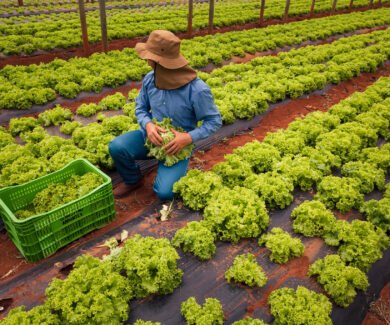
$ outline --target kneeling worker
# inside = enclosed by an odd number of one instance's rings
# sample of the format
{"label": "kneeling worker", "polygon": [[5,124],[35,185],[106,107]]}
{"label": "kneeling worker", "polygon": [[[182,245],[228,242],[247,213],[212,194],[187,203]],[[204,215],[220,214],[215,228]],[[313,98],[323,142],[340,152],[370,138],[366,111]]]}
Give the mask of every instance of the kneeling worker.
{"label": "kneeling worker", "polygon": [[[139,130],[132,131],[115,138],[109,145],[109,150],[116,167],[124,182],[114,189],[114,197],[119,198],[124,197],[143,184],[143,178],[139,167],[135,161],[147,159],[147,150],[145,146],[146,136],[154,145],[162,145],[161,133],[166,131],[153,123],[152,119],[160,121],[164,118],[171,118],[174,126],[183,128],[186,132],[175,132],[175,138],[164,147],[168,155],[172,155],[177,153],[186,146],[199,140],[206,138],[218,130],[222,124],[221,116],[215,104],[209,87],[202,80],[197,77],[196,71],[189,66],[187,61],[180,53],[180,40],[171,31],[157,30],[151,33],[146,43],[138,43],[135,48],[140,57],[147,60],[153,70],[146,75],[143,81],[141,90],[136,100],[135,114],[140,126]],[[189,158],[169,167],[165,166],[161,161],[158,165],[157,176],[154,183],[153,190],[161,200],[169,200],[173,198],[172,185],[187,173]],[[203,121],[201,126],[197,128],[197,121]]]}

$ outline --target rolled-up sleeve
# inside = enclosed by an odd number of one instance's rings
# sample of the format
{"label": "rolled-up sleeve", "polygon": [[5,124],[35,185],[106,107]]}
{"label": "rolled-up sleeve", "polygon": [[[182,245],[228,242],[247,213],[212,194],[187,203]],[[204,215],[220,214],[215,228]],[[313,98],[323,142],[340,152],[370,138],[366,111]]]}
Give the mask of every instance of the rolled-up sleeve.
{"label": "rolled-up sleeve", "polygon": [[193,142],[206,138],[216,132],[222,125],[222,121],[221,116],[214,102],[214,100],[210,90],[208,87],[202,87],[202,89],[194,92],[192,95],[192,106],[193,106],[196,118],[199,121],[203,121],[201,126],[189,132]]}
{"label": "rolled-up sleeve", "polygon": [[146,86],[146,82],[143,82],[141,90],[137,98],[136,99],[136,103],[135,114],[138,122],[141,127],[141,128],[145,129],[147,123],[151,121],[152,119],[152,115],[150,109],[150,105],[147,93]]}

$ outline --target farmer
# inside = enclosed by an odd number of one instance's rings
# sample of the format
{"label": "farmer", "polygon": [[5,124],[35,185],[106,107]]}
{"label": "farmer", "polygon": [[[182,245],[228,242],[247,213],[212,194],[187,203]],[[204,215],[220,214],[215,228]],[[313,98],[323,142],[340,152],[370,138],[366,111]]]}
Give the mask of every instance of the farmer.
{"label": "farmer", "polygon": [[[146,137],[154,144],[158,146],[162,145],[162,139],[161,135],[165,130],[153,123],[153,118],[160,122],[164,117],[171,118],[174,126],[182,127],[186,132],[175,132],[175,138],[164,147],[168,155],[175,155],[186,146],[199,140],[206,138],[215,132],[221,127],[222,121],[209,88],[202,80],[197,77],[197,73],[188,65],[188,61],[180,54],[180,39],[170,32],[162,30],[156,30],[151,33],[146,43],[137,43],[135,49],[140,57],[146,60],[153,70],[146,75],[143,81],[141,90],[136,100],[135,114],[140,126],[139,130],[132,131],[115,138],[109,145],[109,150],[117,169],[124,181],[114,189],[114,197],[119,198],[124,197],[137,188],[143,185],[143,178],[139,167],[135,161],[147,159],[147,150],[145,146]],[[173,198],[172,185],[186,174],[189,159],[185,159],[170,167],[164,166],[162,162],[158,163],[157,175],[153,186],[153,190],[161,200],[169,200]],[[197,121],[203,121],[201,126],[197,128]]]}

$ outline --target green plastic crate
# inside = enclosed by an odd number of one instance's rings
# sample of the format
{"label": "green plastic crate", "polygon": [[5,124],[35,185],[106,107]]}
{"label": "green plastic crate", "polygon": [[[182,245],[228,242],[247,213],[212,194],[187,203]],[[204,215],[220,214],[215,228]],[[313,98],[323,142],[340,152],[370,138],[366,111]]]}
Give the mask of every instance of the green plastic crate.
{"label": "green plastic crate", "polygon": [[[105,174],[85,159],[77,159],[57,171],[24,184],[5,188],[0,191],[0,213],[9,236],[22,254],[29,262],[37,261],[54,253],[60,248],[81,237],[94,229],[100,228],[115,218],[115,212],[111,178]],[[73,175],[83,175],[88,172],[93,172],[103,177],[104,183],[87,195],[48,212],[23,220],[17,219],[13,213],[20,209],[24,209],[30,204],[37,193],[52,183],[64,182]]]}

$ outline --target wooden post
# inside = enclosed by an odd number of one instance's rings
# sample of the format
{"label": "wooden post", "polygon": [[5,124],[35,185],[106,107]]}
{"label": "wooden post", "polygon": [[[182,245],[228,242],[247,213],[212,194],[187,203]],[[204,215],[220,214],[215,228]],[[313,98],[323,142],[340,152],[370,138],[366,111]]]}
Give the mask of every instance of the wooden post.
{"label": "wooden post", "polygon": [[82,31],[83,49],[84,53],[86,56],[89,55],[90,50],[88,38],[87,24],[85,11],[84,2],[83,0],[78,0],[79,6],[79,11],[81,26]]}
{"label": "wooden post", "polygon": [[24,5],[23,0],[18,0],[18,5],[19,7]]}
{"label": "wooden post", "polygon": [[100,18],[101,26],[102,42],[103,50],[106,54],[108,50],[108,46],[107,27],[105,1],[106,0],[99,0]]}
{"label": "wooden post", "polygon": [[310,17],[312,17],[314,13],[315,3],[316,0],[312,0],[310,11]]}
{"label": "wooden post", "polygon": [[289,8],[290,4],[290,0],[286,0],[285,10],[284,15],[284,20],[287,20],[288,16]]}
{"label": "wooden post", "polygon": [[188,14],[188,18],[187,29],[188,37],[192,38],[192,28],[193,10],[193,0],[189,0]]}
{"label": "wooden post", "polygon": [[265,4],[265,0],[261,0],[260,15],[259,25],[262,26],[264,22],[264,16]]}
{"label": "wooden post", "polygon": [[351,11],[353,6],[353,0],[350,0],[349,7],[349,11]]}
{"label": "wooden post", "polygon": [[337,0],[333,0],[332,8],[332,12],[335,12],[336,10],[337,4]]}
{"label": "wooden post", "polygon": [[214,0],[209,0],[209,15],[208,32],[210,34],[212,34],[213,30],[214,11]]}

